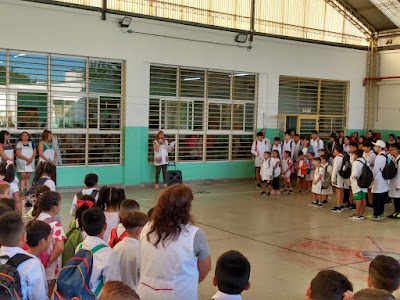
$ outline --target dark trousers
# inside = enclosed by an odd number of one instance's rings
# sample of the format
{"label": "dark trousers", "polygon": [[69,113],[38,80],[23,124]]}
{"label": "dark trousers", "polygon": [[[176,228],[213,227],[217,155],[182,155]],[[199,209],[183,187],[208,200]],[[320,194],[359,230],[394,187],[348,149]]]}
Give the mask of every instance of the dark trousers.
{"label": "dark trousers", "polygon": [[384,209],[386,197],[386,193],[385,192],[383,193],[373,193],[373,205],[374,211],[373,215],[376,216],[382,215],[384,213]]}
{"label": "dark trousers", "polygon": [[346,203],[348,203],[349,205],[350,201],[350,189],[344,189],[344,198],[343,202]]}
{"label": "dark trousers", "polygon": [[394,212],[400,213],[400,198],[393,198],[394,204]]}
{"label": "dark trousers", "polygon": [[162,170],[163,176],[163,183],[166,184],[167,182],[167,177],[166,175],[168,164],[167,164],[160,166],[156,166],[156,174],[155,181],[157,185],[159,182],[159,178],[161,170]]}
{"label": "dark trousers", "polygon": [[273,177],[272,185],[272,189],[274,190],[278,190],[280,189],[279,184],[279,177],[275,177],[274,179]]}

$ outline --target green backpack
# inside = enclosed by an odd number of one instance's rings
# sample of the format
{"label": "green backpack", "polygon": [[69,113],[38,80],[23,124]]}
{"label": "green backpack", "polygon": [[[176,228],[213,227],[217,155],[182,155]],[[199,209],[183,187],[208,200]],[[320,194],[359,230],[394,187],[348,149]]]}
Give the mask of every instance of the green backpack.
{"label": "green backpack", "polygon": [[68,233],[66,235],[67,239],[64,245],[64,250],[62,256],[62,266],[64,267],[67,262],[74,256],[75,252],[76,249],[79,244],[83,242],[83,238],[81,233],[81,229],[76,227],[75,222],[75,220],[73,220],[70,225]]}

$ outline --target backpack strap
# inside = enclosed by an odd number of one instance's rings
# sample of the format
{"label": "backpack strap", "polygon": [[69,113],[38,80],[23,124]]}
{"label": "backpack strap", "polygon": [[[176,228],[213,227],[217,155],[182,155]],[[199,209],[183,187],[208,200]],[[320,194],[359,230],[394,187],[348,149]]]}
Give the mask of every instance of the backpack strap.
{"label": "backpack strap", "polygon": [[96,189],[94,189],[91,194],[91,195],[95,200],[98,193],[98,190]]}
{"label": "backpack strap", "polygon": [[[99,278],[100,282],[95,291],[94,290],[94,294],[96,295],[96,298],[100,293],[104,285],[103,275],[102,274]],[[92,249],[92,252],[93,254],[101,249],[109,247],[108,245],[100,244]]]}
{"label": "backpack strap", "polygon": [[12,266],[16,268],[22,263],[32,258],[32,257],[25,254],[19,253],[10,258],[6,264]]}

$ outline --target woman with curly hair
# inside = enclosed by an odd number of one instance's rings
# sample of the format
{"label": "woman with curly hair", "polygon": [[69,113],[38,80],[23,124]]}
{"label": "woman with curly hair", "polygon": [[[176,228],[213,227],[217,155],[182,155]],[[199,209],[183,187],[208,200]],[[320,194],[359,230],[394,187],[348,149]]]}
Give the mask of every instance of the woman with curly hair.
{"label": "woman with curly hair", "polygon": [[180,184],[175,184],[164,190],[160,197],[150,220],[143,229],[140,236],[140,254],[141,258],[140,281],[137,291],[142,300],[198,300],[198,283],[204,280],[211,269],[211,259],[206,237],[202,230],[193,225],[193,219],[190,213],[193,196],[192,190],[188,187]]}

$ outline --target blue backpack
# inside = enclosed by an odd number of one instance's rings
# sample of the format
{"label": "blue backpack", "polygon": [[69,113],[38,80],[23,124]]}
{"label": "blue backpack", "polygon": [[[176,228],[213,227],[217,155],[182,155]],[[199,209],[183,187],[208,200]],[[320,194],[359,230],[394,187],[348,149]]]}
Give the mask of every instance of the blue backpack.
{"label": "blue backpack", "polygon": [[307,174],[311,174],[312,169],[313,165],[312,161],[306,158],[305,160],[309,162],[309,167],[307,169]]}
{"label": "blue backpack", "polygon": [[101,282],[95,291],[91,292],[89,288],[89,282],[92,274],[93,258],[94,253],[103,248],[107,248],[109,245],[99,245],[91,250],[87,250],[81,249],[82,245],[80,245],[79,251],[68,261],[60,272],[57,282],[57,288],[54,293],[54,300],[96,300],[101,291],[103,284],[102,277],[100,278]]}

